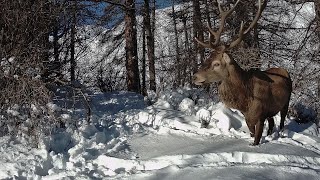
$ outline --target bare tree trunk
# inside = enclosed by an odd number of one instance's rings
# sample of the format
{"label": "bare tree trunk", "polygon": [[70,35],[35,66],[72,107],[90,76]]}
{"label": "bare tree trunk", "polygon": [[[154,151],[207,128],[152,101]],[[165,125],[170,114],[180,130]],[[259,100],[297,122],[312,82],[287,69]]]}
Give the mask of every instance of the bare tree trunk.
{"label": "bare tree trunk", "polygon": [[[199,1],[195,0],[193,0],[193,33],[194,37],[196,37],[201,41],[205,40],[204,39],[202,25],[201,16],[200,5]],[[196,54],[196,56],[195,60],[193,64],[193,72],[195,72],[197,71],[197,67],[199,62],[203,62],[204,54],[204,48],[201,46],[195,41],[194,42],[194,50]]]}
{"label": "bare tree trunk", "polygon": [[77,1],[74,1],[74,5],[72,15],[73,13],[71,28],[70,41],[70,77],[71,79],[69,80],[74,81],[75,79],[75,70],[76,66],[75,55],[75,41],[76,27],[77,19],[76,21],[77,7]]}
{"label": "bare tree trunk", "polygon": [[[320,40],[320,1],[318,0],[314,2],[315,8],[315,14],[316,28],[316,32],[318,39],[319,42]],[[320,99],[320,81],[318,77],[318,95],[317,93],[318,99]],[[320,50],[320,45],[318,45],[318,50],[319,48],[318,53]]]}
{"label": "bare tree trunk", "polygon": [[150,15],[150,11],[149,0],[144,0],[144,13],[145,11],[144,20],[144,25],[146,33],[147,47],[147,52],[149,63],[149,76],[150,90],[156,91],[155,69],[155,65],[154,46],[154,39],[153,32],[151,24]]}
{"label": "bare tree trunk", "polygon": [[316,1],[314,2],[315,8],[315,13],[316,29],[316,33],[320,41],[320,1]]}
{"label": "bare tree trunk", "polygon": [[53,42],[54,56],[54,60],[55,62],[59,62],[59,46],[58,39],[59,41],[58,32],[58,25],[55,25],[53,32]]}
{"label": "bare tree trunk", "polygon": [[152,12],[151,13],[152,17],[151,20],[152,18],[151,23],[151,25],[152,29],[151,27],[152,33],[154,36],[155,26],[155,16],[156,4],[156,0],[153,0],[152,3]]}
{"label": "bare tree trunk", "polygon": [[186,51],[189,51],[190,48],[189,43],[189,36],[187,26],[187,17],[183,16],[182,18],[183,26],[184,35],[185,39],[185,43],[184,46],[186,47],[184,47]]}
{"label": "bare tree trunk", "polygon": [[[235,10],[236,15],[234,16],[238,18],[229,19],[231,26],[236,29],[237,28],[239,29],[241,22],[250,22],[250,9],[253,8],[254,4],[255,3],[250,3],[254,0],[245,0],[240,2]],[[246,46],[242,48],[251,47],[252,47],[253,41],[253,37],[251,33],[255,31],[255,28],[253,31],[249,32],[243,40],[244,44],[239,44]],[[233,32],[237,35],[238,31]],[[252,9],[251,12],[254,12],[254,9]]]}
{"label": "bare tree trunk", "polygon": [[[185,52],[187,52],[188,56],[191,52],[190,51],[189,40],[189,36],[187,26],[187,17],[183,15],[182,18],[183,24],[183,28],[185,39],[185,45],[184,43],[185,47],[183,48],[185,48]],[[185,85],[187,76],[187,66],[183,65],[182,64],[184,63],[181,63],[182,73],[183,77],[180,84]],[[184,57],[184,61],[186,58],[187,57]]]}
{"label": "bare tree trunk", "polygon": [[176,87],[180,86],[181,78],[181,70],[180,57],[179,44],[178,39],[178,35],[176,19],[176,14],[174,6],[174,2],[176,1],[172,0],[172,8],[173,20],[174,26],[175,42],[175,47],[176,53],[175,51],[176,55],[175,53],[176,59],[175,70],[177,73],[176,77],[174,78],[176,78],[173,86],[174,86],[175,89]]}
{"label": "bare tree trunk", "polygon": [[213,27],[211,25],[211,21],[209,9],[209,5],[207,1],[208,0],[204,0],[205,8],[205,13],[207,21],[209,27]]}
{"label": "bare tree trunk", "polygon": [[4,48],[2,46],[3,41],[4,29],[1,25],[1,21],[0,24],[0,28],[1,26],[0,31],[0,59],[3,59],[3,54]]}
{"label": "bare tree trunk", "polygon": [[[142,52],[143,50],[142,55],[142,82],[141,89],[142,95],[146,96],[147,95],[146,78],[146,39],[145,26],[143,23],[142,34],[142,40],[143,38],[142,47]],[[145,22],[145,19],[144,20]]]}
{"label": "bare tree trunk", "polygon": [[[55,21],[53,27],[53,54],[54,60],[52,64],[51,62],[51,67],[49,66],[45,67],[47,68],[46,72],[48,73],[53,72],[55,73],[55,77],[60,78],[62,77],[62,62],[60,60],[60,54],[59,50],[60,46],[58,40],[59,42],[59,22],[57,21]],[[47,76],[49,76],[48,74]]]}
{"label": "bare tree trunk", "polygon": [[135,14],[135,0],[126,0],[125,3],[126,8],[125,11],[125,34],[126,44],[125,48],[126,52],[126,59],[127,81],[127,85],[128,91],[132,91],[135,92],[140,93],[140,87],[139,70],[138,66],[137,47],[136,25]]}

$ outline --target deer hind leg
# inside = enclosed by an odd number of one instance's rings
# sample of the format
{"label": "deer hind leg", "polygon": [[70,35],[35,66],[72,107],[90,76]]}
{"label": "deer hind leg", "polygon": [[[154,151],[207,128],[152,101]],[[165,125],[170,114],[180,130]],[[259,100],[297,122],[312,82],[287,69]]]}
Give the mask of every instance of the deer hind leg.
{"label": "deer hind leg", "polygon": [[260,142],[260,138],[261,140],[264,124],[264,119],[261,120],[260,118],[260,121],[257,122],[255,132],[254,141],[253,145],[258,145]]}
{"label": "deer hind leg", "polygon": [[267,118],[268,120],[269,127],[267,133],[268,136],[272,134],[273,132],[274,125],[275,125],[273,117],[269,117]]}
{"label": "deer hind leg", "polygon": [[280,131],[283,130],[284,126],[284,122],[288,111],[289,101],[288,102],[280,112],[281,117],[280,126]]}

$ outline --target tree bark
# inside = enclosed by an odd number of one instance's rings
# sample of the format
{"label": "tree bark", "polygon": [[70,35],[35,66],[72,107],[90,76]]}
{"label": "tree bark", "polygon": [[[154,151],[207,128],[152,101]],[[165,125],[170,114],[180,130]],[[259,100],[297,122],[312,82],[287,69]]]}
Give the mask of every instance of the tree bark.
{"label": "tree bark", "polygon": [[316,29],[316,33],[320,41],[320,1],[316,1],[314,2],[315,8],[315,13]]}
{"label": "tree bark", "polygon": [[[203,33],[201,17],[200,4],[198,0],[193,0],[193,33],[194,37],[196,37],[201,41],[203,41],[204,40]],[[197,70],[197,67],[199,62],[203,62],[204,52],[204,48],[201,46],[195,41],[194,42],[194,51],[196,54],[196,56],[193,65],[193,72],[194,74]]]}
{"label": "tree bark", "polygon": [[75,55],[75,41],[76,27],[77,19],[76,21],[77,11],[77,1],[74,1],[74,5],[72,15],[73,16],[72,19],[71,29],[70,36],[70,80],[73,81],[75,80],[75,70],[76,66]]}
{"label": "tree bark", "polygon": [[172,0],[172,8],[173,20],[174,26],[175,42],[175,53],[176,59],[175,70],[177,73],[176,78],[175,76],[174,88],[180,86],[181,78],[180,55],[179,47],[178,34],[176,19],[176,14],[174,6],[174,0]]}
{"label": "tree bark", "polygon": [[139,70],[138,66],[137,47],[137,39],[136,30],[135,9],[135,0],[126,0],[125,3],[125,34],[126,44],[125,48],[126,52],[126,59],[127,81],[127,87],[128,91],[132,91],[138,93],[140,93],[140,87]]}
{"label": "tree bark", "polygon": [[207,0],[204,0],[205,8],[205,14],[207,22],[209,27],[213,27],[211,25],[211,20],[210,16],[209,5]]}
{"label": "tree bark", "polygon": [[142,80],[141,91],[142,95],[146,96],[147,95],[146,78],[146,38],[145,27],[143,24],[142,33],[142,40],[143,38],[142,47]]}
{"label": "tree bark", "polygon": [[[315,14],[316,28],[315,32],[318,38],[318,41],[320,41],[320,2],[319,0],[314,2],[315,8]],[[318,92],[317,94],[319,100],[320,98],[320,81],[318,77]],[[318,53],[320,50],[320,45],[318,45],[318,50],[319,48]]]}
{"label": "tree bark", "polygon": [[152,17],[151,20],[152,18],[151,23],[151,25],[152,29],[151,27],[152,33],[154,36],[155,26],[155,18],[156,4],[156,0],[153,0],[152,3],[152,12],[151,13]]}
{"label": "tree bark", "polygon": [[[184,48],[186,53],[191,57],[194,55],[192,54],[194,53],[190,52],[190,48],[191,50],[189,40],[189,35],[187,27],[187,17],[184,15],[182,16],[183,28],[185,40]],[[182,64],[185,64],[186,60],[186,57],[182,57],[184,58],[184,63],[181,63],[182,73],[182,77],[183,77],[180,84],[185,85],[187,76],[187,66]],[[188,67],[190,65],[189,63]]]}
{"label": "tree bark", "polygon": [[147,46],[147,53],[149,64],[149,76],[150,90],[156,91],[155,69],[155,64],[154,45],[154,36],[151,24],[150,15],[150,11],[149,0],[144,0],[144,25],[146,34]]}
{"label": "tree bark", "polygon": [[58,41],[59,41],[58,33],[59,29],[58,30],[58,25],[55,25],[53,32],[53,42],[54,56],[54,60],[55,62],[59,62],[60,61],[59,58],[59,45]]}

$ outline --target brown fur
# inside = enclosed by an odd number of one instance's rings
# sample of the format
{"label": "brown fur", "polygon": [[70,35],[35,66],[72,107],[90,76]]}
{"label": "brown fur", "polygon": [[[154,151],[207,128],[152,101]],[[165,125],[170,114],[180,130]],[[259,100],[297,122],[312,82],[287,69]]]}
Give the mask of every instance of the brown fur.
{"label": "brown fur", "polygon": [[272,117],[280,111],[281,113],[281,118],[280,129],[283,129],[285,117],[287,113],[292,87],[292,82],[288,73],[285,69],[279,68],[273,68],[266,71],[253,70],[245,71],[232,59],[224,52],[216,51],[205,61],[199,71],[194,76],[194,82],[199,85],[218,81],[221,82],[218,88],[219,90],[219,95],[221,99],[228,107],[237,109],[244,114],[248,127],[255,138],[253,145],[259,145],[262,134],[265,119],[268,119],[269,125],[268,135],[272,133],[274,122]]}

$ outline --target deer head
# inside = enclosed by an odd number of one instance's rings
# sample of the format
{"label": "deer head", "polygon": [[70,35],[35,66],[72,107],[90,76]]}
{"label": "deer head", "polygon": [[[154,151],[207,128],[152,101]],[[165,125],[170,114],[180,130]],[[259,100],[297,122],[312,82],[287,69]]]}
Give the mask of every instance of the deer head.
{"label": "deer head", "polygon": [[220,25],[218,30],[214,31],[211,27],[207,26],[209,33],[209,42],[207,43],[201,41],[196,38],[195,39],[200,45],[206,48],[212,49],[212,50],[209,56],[201,66],[198,72],[194,74],[193,81],[196,85],[200,85],[215,82],[221,81],[228,77],[229,72],[227,67],[234,61],[230,57],[226,52],[230,49],[238,45],[242,41],[244,36],[256,25],[261,15],[262,11],[262,5],[261,0],[258,0],[258,10],[255,17],[251,23],[248,28],[244,29],[244,24],[242,21],[239,30],[238,38],[233,41],[228,45],[222,44],[220,42],[221,35],[224,29],[225,22],[227,17],[232,14],[237,5],[241,0],[237,0],[233,7],[227,11],[223,11],[221,5],[218,0],[218,7],[220,15]]}

